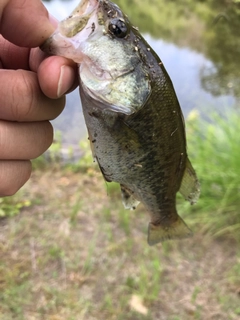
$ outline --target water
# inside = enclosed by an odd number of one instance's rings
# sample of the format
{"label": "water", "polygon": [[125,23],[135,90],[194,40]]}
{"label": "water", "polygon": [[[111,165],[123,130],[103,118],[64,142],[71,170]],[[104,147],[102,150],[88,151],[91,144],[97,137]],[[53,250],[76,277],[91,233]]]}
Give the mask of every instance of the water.
{"label": "water", "polygon": [[[212,110],[220,110],[235,106],[237,102],[236,96],[229,90],[233,84],[231,81],[227,82],[228,78],[225,79],[223,74],[221,80],[228,90],[221,89],[217,94],[213,89],[215,85],[210,82],[210,89],[208,89],[209,85],[204,79],[211,75],[216,71],[215,63],[208,59],[205,55],[187,47],[180,47],[172,43],[159,39],[155,39],[146,33],[145,37],[149,44],[157,53],[163,62],[172,80],[183,112],[186,117],[192,109],[197,109],[203,112],[209,112]],[[53,121],[54,129],[62,131],[63,143],[67,145],[78,145],[79,141],[86,137],[86,129],[82,113],[78,90],[77,88],[75,91],[67,96],[67,103],[65,109],[59,118]],[[50,2],[44,2],[49,12],[59,19],[66,17],[75,7],[79,2],[79,0],[59,1],[61,0],[53,0]]]}

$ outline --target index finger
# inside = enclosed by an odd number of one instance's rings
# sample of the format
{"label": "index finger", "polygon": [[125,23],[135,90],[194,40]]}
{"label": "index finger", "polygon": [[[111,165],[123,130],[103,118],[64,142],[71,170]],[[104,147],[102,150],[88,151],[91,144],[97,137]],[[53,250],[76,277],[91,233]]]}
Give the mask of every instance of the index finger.
{"label": "index finger", "polygon": [[28,47],[36,47],[42,44],[54,31],[54,27],[49,20],[48,12],[40,0],[1,0],[0,9],[0,32],[3,36],[5,38],[11,42],[19,46]]}

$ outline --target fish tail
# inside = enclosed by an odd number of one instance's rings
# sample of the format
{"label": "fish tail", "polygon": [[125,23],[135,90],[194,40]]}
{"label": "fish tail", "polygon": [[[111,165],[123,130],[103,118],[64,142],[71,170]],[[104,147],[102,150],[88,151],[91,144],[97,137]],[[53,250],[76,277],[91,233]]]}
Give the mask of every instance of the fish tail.
{"label": "fish tail", "polygon": [[192,234],[192,232],[185,223],[179,216],[178,216],[177,220],[172,223],[168,226],[161,224],[155,224],[151,222],[149,223],[148,232],[148,244],[151,246],[163,241],[170,239],[180,239],[190,237]]}

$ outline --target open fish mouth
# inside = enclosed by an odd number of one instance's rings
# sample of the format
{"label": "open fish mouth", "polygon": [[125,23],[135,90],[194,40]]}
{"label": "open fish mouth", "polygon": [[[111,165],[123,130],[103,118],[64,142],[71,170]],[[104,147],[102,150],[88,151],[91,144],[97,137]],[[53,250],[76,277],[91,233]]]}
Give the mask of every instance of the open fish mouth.
{"label": "open fish mouth", "polygon": [[73,60],[77,63],[81,63],[84,57],[81,53],[81,47],[84,42],[92,35],[94,31],[98,29],[98,18],[99,0],[83,0],[76,8],[69,17],[59,22],[58,27],[49,39],[41,46],[41,50],[51,55],[58,55],[66,57]]}
{"label": "open fish mouth", "polygon": [[[85,28],[90,30],[92,29],[91,18],[91,17],[98,8],[99,6],[99,1],[95,0],[83,0],[78,6],[72,13],[69,17],[59,23],[59,30],[61,34],[67,37],[73,37],[78,33],[85,29]],[[84,41],[84,38],[81,40]],[[90,27],[89,25],[90,22]]]}

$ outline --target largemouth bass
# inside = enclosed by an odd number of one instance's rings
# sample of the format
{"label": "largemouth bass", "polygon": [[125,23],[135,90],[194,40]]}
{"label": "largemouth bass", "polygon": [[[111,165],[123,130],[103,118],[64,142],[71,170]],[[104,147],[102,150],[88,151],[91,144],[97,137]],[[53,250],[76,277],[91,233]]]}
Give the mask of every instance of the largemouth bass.
{"label": "largemouth bass", "polygon": [[63,56],[73,60],[79,65],[79,75],[80,95],[93,155],[97,162],[106,181],[114,181],[120,184],[124,206],[130,209],[135,209],[139,202],[143,203],[151,218],[148,230],[148,243],[152,245],[167,239],[189,237],[191,231],[177,213],[176,206],[176,195],[178,191],[193,204],[199,197],[199,183],[194,170],[187,156],[185,131],[183,115],[171,81],[160,59],[117,5],[107,0],[83,0],[68,18],[60,22],[56,32],[42,45],[42,50],[50,54]]}

